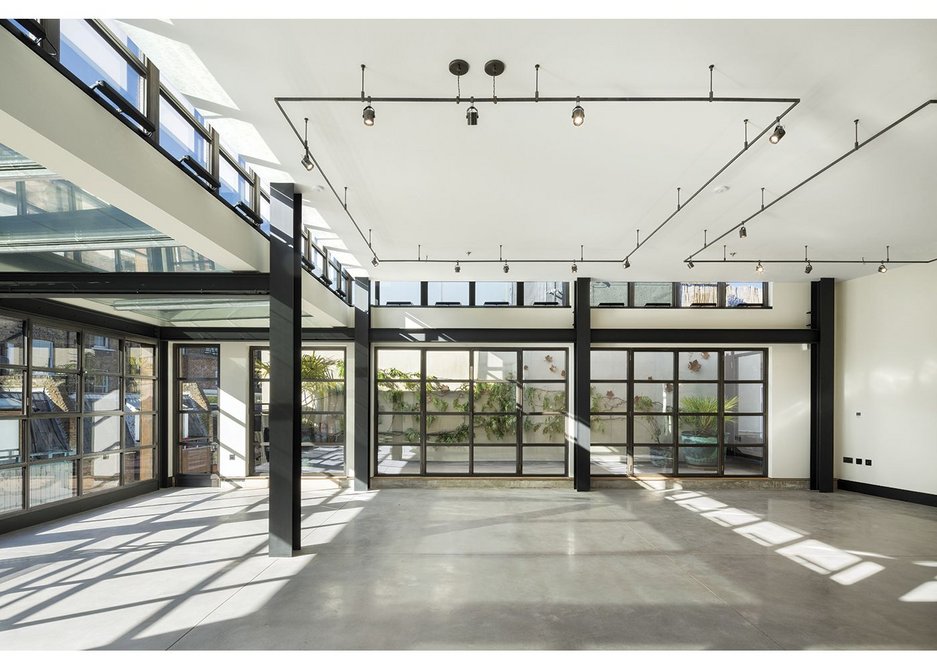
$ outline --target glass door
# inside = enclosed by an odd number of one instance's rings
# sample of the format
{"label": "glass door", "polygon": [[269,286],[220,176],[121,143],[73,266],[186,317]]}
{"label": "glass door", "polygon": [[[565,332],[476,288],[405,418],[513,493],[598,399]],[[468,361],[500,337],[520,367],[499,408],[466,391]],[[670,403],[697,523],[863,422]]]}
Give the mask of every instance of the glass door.
{"label": "glass door", "polygon": [[176,428],[177,444],[176,473],[178,485],[211,485],[213,476],[218,475],[219,443],[218,433],[219,416],[220,347],[216,345],[182,345],[177,347],[176,368]]}

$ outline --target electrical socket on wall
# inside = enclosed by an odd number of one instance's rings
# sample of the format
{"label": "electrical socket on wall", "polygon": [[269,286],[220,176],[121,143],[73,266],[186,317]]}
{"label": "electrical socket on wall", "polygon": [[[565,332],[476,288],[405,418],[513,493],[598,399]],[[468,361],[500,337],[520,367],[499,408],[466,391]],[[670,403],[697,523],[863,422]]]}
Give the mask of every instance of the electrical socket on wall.
{"label": "electrical socket on wall", "polygon": [[866,459],[865,461],[865,465],[868,466],[872,466],[872,460],[870,459]]}
{"label": "electrical socket on wall", "polygon": [[854,461],[852,457],[843,457],[843,462],[846,463],[853,463],[853,461]]}

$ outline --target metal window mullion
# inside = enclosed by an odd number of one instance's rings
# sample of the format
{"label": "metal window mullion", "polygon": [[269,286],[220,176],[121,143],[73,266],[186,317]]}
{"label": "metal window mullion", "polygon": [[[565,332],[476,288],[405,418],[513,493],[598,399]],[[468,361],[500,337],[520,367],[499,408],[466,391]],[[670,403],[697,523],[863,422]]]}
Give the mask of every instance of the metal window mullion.
{"label": "metal window mullion", "polygon": [[146,65],[136,55],[132,53],[126,45],[116,37],[102,21],[97,19],[84,19],[106,43],[122,57],[122,59],[136,71],[138,75],[145,76],[146,72]]}
{"label": "metal window mullion", "polygon": [[420,348],[420,380],[419,384],[420,392],[420,413],[419,415],[420,423],[421,475],[427,475],[426,468],[427,447],[426,400],[426,348]]}
{"label": "metal window mullion", "polygon": [[[672,475],[677,476],[679,469],[680,447],[679,428],[680,413],[679,406],[680,402],[679,361],[679,356],[680,350],[670,350],[669,352],[672,356],[673,372],[672,376],[673,392],[674,397],[671,407],[670,412],[672,416],[672,446],[673,452]],[[675,286],[680,285],[675,282]]]}
{"label": "metal window mullion", "polygon": [[[515,430],[517,459],[516,464],[516,475],[523,475],[524,438],[523,433],[524,420],[523,405],[524,378],[523,369],[523,354],[521,349],[515,349],[516,359],[517,376],[515,380],[515,409],[516,423]],[[518,395],[520,395],[520,400],[518,401]]]}

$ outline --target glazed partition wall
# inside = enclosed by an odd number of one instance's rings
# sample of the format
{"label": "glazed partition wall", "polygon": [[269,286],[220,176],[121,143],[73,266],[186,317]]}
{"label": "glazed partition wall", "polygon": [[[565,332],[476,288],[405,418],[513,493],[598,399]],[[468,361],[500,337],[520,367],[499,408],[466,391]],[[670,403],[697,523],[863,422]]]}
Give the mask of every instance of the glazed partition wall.
{"label": "glazed partition wall", "polygon": [[405,475],[458,476],[566,476],[568,472],[567,418],[569,414],[567,349],[547,348],[376,348],[376,458],[374,470],[378,476]]}
{"label": "glazed partition wall", "polygon": [[156,344],[126,339],[116,334],[74,328],[45,321],[0,315],[0,514],[13,513],[94,494],[153,479],[155,467],[156,431]]}
{"label": "glazed partition wall", "polygon": [[220,347],[216,345],[178,345],[176,363],[176,439],[178,450],[177,473],[184,476],[206,476],[218,473],[220,364]]}
{"label": "glazed partition wall", "polygon": [[766,350],[670,350],[593,348],[591,355],[591,474],[595,475],[766,476]]}
{"label": "glazed partition wall", "polygon": [[[303,348],[301,363],[302,403],[301,428],[302,446],[301,465],[303,474],[341,476],[346,475],[346,360],[344,348],[317,348]],[[251,475],[269,475],[270,363],[270,350],[265,348],[251,348],[251,391],[250,395],[251,443]]]}

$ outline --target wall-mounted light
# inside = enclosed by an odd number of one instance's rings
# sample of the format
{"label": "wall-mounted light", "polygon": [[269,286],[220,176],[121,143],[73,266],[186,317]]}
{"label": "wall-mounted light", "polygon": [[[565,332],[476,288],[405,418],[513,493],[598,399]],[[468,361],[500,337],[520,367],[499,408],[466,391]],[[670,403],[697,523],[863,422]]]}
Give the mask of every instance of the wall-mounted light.
{"label": "wall-mounted light", "polygon": [[582,126],[584,122],[585,114],[584,110],[580,104],[580,99],[577,95],[576,105],[572,111],[572,121],[573,125],[577,127]]}

